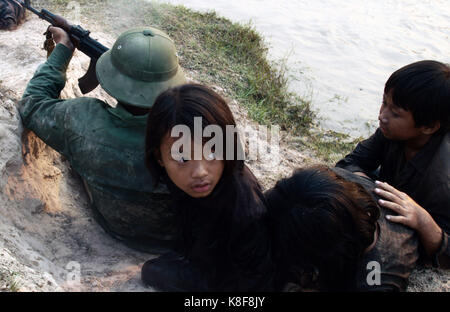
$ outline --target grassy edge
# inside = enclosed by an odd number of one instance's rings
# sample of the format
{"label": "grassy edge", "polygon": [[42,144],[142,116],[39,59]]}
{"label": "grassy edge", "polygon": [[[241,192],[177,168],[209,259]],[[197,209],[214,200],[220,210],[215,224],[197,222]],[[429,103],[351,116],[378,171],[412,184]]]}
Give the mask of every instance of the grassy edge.
{"label": "grassy edge", "polygon": [[[202,13],[180,6],[136,0],[132,1],[118,0],[79,0],[83,18],[97,20],[103,29],[117,36],[126,29],[140,25],[153,25],[166,31],[176,43],[182,67],[194,75],[194,79],[207,85],[218,85],[223,88],[228,97],[236,100],[248,110],[249,117],[260,124],[267,125],[275,124],[295,138],[301,146],[313,151],[318,160],[331,165],[350,151],[362,138],[352,140],[348,135],[332,131],[319,130],[316,121],[316,116],[312,110],[310,101],[288,91],[288,81],[285,62],[272,62],[267,59],[268,45],[251,24],[234,23],[211,12]],[[57,0],[51,1],[41,0],[38,5],[47,6],[60,14],[68,14],[67,7],[69,0]],[[99,12],[104,13],[102,18],[98,19]]]}
{"label": "grassy edge", "polygon": [[20,284],[16,279],[16,278],[19,274],[19,272],[12,272],[8,270],[2,271],[4,270],[0,268],[0,292],[19,292],[20,290]]}

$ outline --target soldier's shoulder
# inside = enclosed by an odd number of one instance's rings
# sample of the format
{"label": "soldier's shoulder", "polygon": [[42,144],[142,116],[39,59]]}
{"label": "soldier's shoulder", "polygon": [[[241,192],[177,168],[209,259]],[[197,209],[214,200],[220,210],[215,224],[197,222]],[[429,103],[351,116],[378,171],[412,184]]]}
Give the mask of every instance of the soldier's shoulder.
{"label": "soldier's shoulder", "polygon": [[81,97],[77,98],[69,99],[65,100],[65,104],[70,111],[74,112],[76,111],[94,113],[92,112],[102,113],[106,113],[108,108],[110,107],[107,103],[99,99],[91,97]]}
{"label": "soldier's shoulder", "polygon": [[65,119],[64,117],[65,128],[77,132],[84,132],[88,126],[88,128],[97,124],[102,120],[103,123],[110,119],[110,115],[107,110],[111,107],[106,103],[98,99],[89,97],[78,97],[80,98],[69,99],[64,101],[65,109]]}

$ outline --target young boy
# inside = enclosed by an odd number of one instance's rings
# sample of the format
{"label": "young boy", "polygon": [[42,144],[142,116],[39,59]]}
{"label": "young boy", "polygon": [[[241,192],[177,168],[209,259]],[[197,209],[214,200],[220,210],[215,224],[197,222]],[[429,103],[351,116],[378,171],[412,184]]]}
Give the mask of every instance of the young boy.
{"label": "young boy", "polygon": [[[433,258],[435,265],[450,267],[450,245],[448,241],[450,232],[450,139],[449,132],[450,84],[450,66],[436,61],[420,61],[406,66],[394,72],[385,84],[383,100],[379,114],[379,127],[371,137],[359,143],[353,151],[335,165],[358,174],[373,177],[383,182],[377,181],[376,193],[383,198],[379,204],[393,211],[394,215],[385,216],[388,220],[406,225],[412,228],[418,233],[422,247],[428,257]],[[377,175],[373,173],[378,169]]]}

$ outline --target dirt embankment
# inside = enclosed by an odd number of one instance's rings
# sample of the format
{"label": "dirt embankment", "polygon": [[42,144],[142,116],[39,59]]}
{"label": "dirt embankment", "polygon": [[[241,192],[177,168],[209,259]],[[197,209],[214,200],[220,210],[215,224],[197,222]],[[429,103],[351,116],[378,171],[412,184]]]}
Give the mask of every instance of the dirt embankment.
{"label": "dirt embankment", "polygon": [[[32,133],[23,129],[16,106],[27,83],[38,66],[45,61],[46,52],[41,49],[46,23],[30,16],[27,22],[15,31],[0,33],[0,168],[0,289],[26,291],[63,291],[67,290],[98,291],[145,290],[140,281],[140,265],[153,255],[142,254],[125,247],[108,236],[94,221],[88,208],[86,196],[77,177],[72,173],[68,164],[59,154],[47,146]],[[62,95],[64,98],[81,96],[77,82],[87,68],[89,60],[78,52],[73,57],[67,76],[68,81]],[[106,45],[112,45],[115,39],[103,34],[97,34],[99,39]],[[110,100],[100,88],[88,95]]]}
{"label": "dirt embankment", "polygon": [[[38,66],[45,61],[46,52],[41,49],[46,23],[30,16],[27,22],[15,31],[0,33],[0,150],[0,189],[0,289],[27,291],[63,291],[70,290],[93,291],[121,291],[146,290],[140,282],[140,267],[144,261],[154,256],[133,251],[111,238],[95,223],[88,208],[86,196],[78,179],[71,171],[68,162],[29,131],[23,129],[16,106],[29,80]],[[82,96],[77,85],[77,80],[87,69],[89,59],[77,51],[71,62],[67,75],[68,81],[62,94],[63,98]],[[257,175],[267,186],[275,181],[280,175],[265,176],[265,172],[272,169],[269,162],[263,163],[254,160],[251,164]],[[252,124],[236,101],[232,101],[231,106],[242,127]],[[287,151],[290,155],[286,163],[292,162],[291,166],[284,166],[282,171],[287,175],[296,162],[304,160],[299,152]],[[105,99],[109,103],[116,104],[100,87],[87,96]],[[115,39],[105,34],[95,32],[96,38],[106,45],[111,47]],[[77,282],[78,271],[81,278]],[[220,87],[214,87],[221,93]]]}
{"label": "dirt embankment", "polygon": [[[46,23],[30,16],[26,23],[13,32],[0,32],[0,290],[29,291],[146,291],[140,281],[140,266],[147,260],[155,256],[134,251],[111,238],[94,221],[88,207],[87,198],[78,179],[71,171],[69,164],[56,152],[47,146],[32,133],[23,129],[16,106],[29,80],[38,66],[45,61],[46,52],[41,49]],[[272,159],[261,159],[249,161],[249,165],[266,188],[272,186],[276,180],[291,173],[293,168],[315,162],[297,149],[286,145],[286,134],[282,133],[280,151],[282,162]],[[411,290],[449,290],[450,285],[446,284],[449,273],[440,270],[422,270],[412,276]],[[72,60],[67,75],[68,81],[62,94],[63,98],[81,96],[76,80],[87,70],[89,59],[77,51]],[[231,107],[241,127],[256,129],[257,125],[249,120],[245,111],[236,101],[230,100]],[[115,101],[98,87],[89,96],[105,99],[113,105]],[[96,31],[95,38],[111,47],[115,39]],[[195,73],[188,73],[191,79],[195,81]],[[218,86],[214,86],[217,91],[227,93]]]}

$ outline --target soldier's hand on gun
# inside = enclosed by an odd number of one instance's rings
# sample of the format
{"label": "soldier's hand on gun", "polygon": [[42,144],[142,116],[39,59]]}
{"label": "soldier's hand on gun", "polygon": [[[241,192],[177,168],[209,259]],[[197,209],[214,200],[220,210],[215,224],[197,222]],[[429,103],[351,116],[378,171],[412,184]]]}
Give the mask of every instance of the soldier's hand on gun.
{"label": "soldier's hand on gun", "polygon": [[66,31],[65,32],[62,28],[51,26],[48,29],[52,34],[54,40],[56,44],[60,43],[64,45],[68,48],[73,52],[75,49],[75,47],[71,41],[69,36]]}

